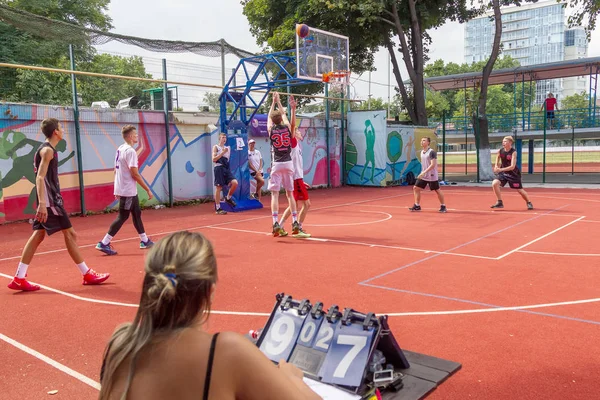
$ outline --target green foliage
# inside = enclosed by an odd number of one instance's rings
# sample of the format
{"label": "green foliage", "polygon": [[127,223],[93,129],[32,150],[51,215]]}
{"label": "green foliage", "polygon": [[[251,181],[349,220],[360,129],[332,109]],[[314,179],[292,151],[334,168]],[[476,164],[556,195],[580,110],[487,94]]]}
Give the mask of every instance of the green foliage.
{"label": "green foliage", "polygon": [[[67,105],[72,104],[70,75],[65,74],[16,69],[1,69],[0,74],[0,99],[18,102],[32,102],[44,104]],[[70,63],[68,57],[68,46],[63,42],[58,42],[26,33],[0,21],[0,61],[11,63],[70,69]],[[8,6],[57,20],[98,30],[108,30],[112,27],[110,18],[106,13],[110,0],[14,0],[6,2]],[[146,73],[141,57],[122,57],[96,53],[92,46],[85,45],[74,46],[77,70],[140,77],[152,77]],[[78,76],[78,91],[82,97],[84,105],[90,105],[94,101],[107,101],[114,106],[123,98],[142,95],[142,90],[148,87],[148,83],[143,82]]]}
{"label": "green foliage", "polygon": [[[531,87],[528,81],[523,87],[523,83],[517,83],[515,96],[514,84],[495,85],[488,88],[487,109],[487,114],[499,114],[510,113],[514,111],[515,99],[517,109],[529,108],[530,100],[535,97],[535,83]],[[427,108],[429,117],[433,120],[441,120],[443,111],[448,115],[463,116],[465,112],[465,89],[447,90],[437,92],[427,91]],[[437,60],[425,66],[425,73],[427,77],[442,76],[482,71],[486,61],[470,64],[457,64],[452,62],[445,64],[443,60]],[[471,115],[476,111],[479,94],[479,89],[470,87],[466,89],[467,115]],[[519,67],[520,63],[509,56],[498,58],[494,66],[494,70]],[[523,89],[526,96],[523,103]]]}
{"label": "green foliage", "polygon": [[570,27],[584,27],[589,40],[591,34],[595,29],[596,21],[597,17],[600,12],[600,1],[596,0],[570,0],[568,2],[569,6],[573,7],[574,11],[568,18],[568,23]]}
{"label": "green foliage", "polygon": [[589,105],[589,95],[585,92],[580,92],[582,93],[577,93],[573,95],[565,97],[561,102],[561,109],[588,109]]}

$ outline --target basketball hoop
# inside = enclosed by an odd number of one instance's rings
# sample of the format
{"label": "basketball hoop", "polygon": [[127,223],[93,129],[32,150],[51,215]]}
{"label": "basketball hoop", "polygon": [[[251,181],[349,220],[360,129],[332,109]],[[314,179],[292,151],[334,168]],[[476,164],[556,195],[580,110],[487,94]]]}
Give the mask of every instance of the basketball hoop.
{"label": "basketball hoop", "polygon": [[345,93],[346,89],[349,84],[349,80],[351,71],[347,70],[338,70],[330,72],[323,74],[322,81],[325,83],[329,83],[333,89],[339,90],[340,92]]}

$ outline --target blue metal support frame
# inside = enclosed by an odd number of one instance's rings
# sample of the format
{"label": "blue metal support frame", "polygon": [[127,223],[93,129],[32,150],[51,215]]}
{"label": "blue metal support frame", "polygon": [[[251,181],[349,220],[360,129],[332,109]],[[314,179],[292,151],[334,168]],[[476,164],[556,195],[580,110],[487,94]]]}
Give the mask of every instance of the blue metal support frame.
{"label": "blue metal support frame", "polygon": [[[294,75],[297,68],[295,49],[279,52],[245,58],[240,60],[231,77],[224,87],[220,97],[220,125],[221,131],[226,133],[231,124],[238,128],[242,125],[247,126],[272,89],[317,83],[315,81],[297,78]],[[245,74],[246,80],[245,85],[236,85],[234,79],[239,70]],[[249,64],[257,67],[256,71],[251,75],[248,69]],[[230,114],[227,110],[227,103],[233,103],[234,107]],[[255,100],[250,94],[260,92],[259,101]],[[239,112],[239,120],[237,117]]]}

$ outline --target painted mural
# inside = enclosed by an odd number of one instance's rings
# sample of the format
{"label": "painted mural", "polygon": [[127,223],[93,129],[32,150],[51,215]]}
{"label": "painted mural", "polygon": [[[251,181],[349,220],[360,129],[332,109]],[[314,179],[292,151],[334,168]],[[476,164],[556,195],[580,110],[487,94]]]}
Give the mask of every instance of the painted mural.
{"label": "painted mural", "polygon": [[[45,138],[38,127],[44,118],[53,117],[61,121],[65,131],[64,140],[58,145],[60,182],[67,212],[77,212],[81,211],[75,128],[72,108],[64,107],[2,103],[0,107],[0,222],[28,219],[34,215],[35,201],[33,155]],[[169,199],[168,184],[167,152],[164,117],[161,112],[131,110],[81,109],[80,114],[80,127],[85,205],[86,210],[96,212],[115,207],[113,192],[113,170],[115,151],[122,142],[120,131],[123,125],[131,124],[137,127],[140,139],[137,148],[140,173],[154,194],[153,201],[148,201],[145,191],[138,188],[141,204],[167,203]],[[209,131],[206,124],[195,124],[173,122],[169,127],[170,154],[172,173],[173,197],[175,201],[191,200],[213,196],[213,171],[211,157],[211,149],[218,135],[218,130]],[[322,186],[327,184],[327,147],[325,139],[325,120],[316,118],[302,118],[299,126],[304,135],[302,140],[305,180],[310,186]],[[341,140],[339,128],[331,120],[330,137],[330,164],[331,184],[335,187],[341,185]],[[270,154],[268,138],[256,137],[257,147],[263,155],[266,175],[268,179],[270,163]],[[242,169],[248,166],[233,169],[234,176],[245,176]],[[248,185],[240,185],[248,190]]]}
{"label": "painted mural", "polygon": [[346,183],[351,185],[370,186],[385,186],[402,184],[406,182],[407,175],[411,173],[416,177],[421,171],[421,164],[419,156],[420,142],[423,137],[430,137],[432,148],[437,148],[437,138],[434,130],[429,128],[398,125],[389,127],[386,123],[386,111],[366,111],[348,113],[348,135],[346,147]]}

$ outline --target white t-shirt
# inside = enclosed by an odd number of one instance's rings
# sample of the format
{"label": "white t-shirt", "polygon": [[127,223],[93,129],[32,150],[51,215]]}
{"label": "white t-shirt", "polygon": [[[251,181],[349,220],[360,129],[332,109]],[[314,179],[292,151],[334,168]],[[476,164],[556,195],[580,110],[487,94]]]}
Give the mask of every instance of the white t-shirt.
{"label": "white t-shirt", "polygon": [[132,167],[138,168],[138,158],[135,149],[125,142],[117,149],[115,163],[114,195],[126,197],[132,197],[137,195],[137,183],[133,178],[130,171]]}
{"label": "white t-shirt", "polygon": [[291,154],[293,163],[294,173],[293,179],[303,179],[303,162],[301,145],[299,141],[296,147],[292,148]]}
{"label": "white t-shirt", "polygon": [[[260,168],[260,164],[262,159],[262,155],[259,150],[255,149],[254,151],[248,151],[248,160],[250,165],[256,170],[260,172],[262,172],[262,168]],[[255,171],[251,170],[250,170],[251,173]]]}

